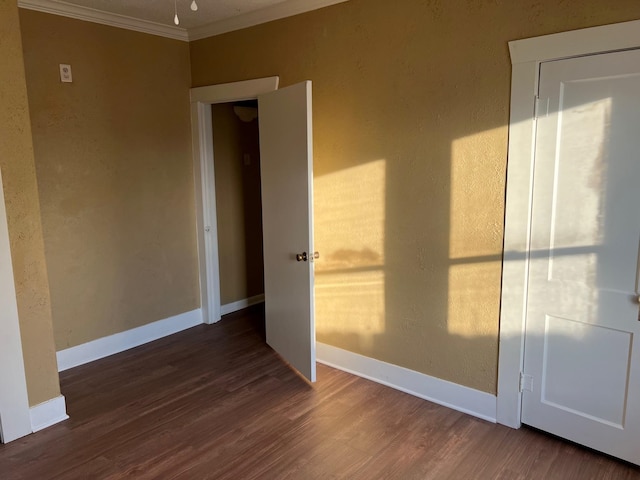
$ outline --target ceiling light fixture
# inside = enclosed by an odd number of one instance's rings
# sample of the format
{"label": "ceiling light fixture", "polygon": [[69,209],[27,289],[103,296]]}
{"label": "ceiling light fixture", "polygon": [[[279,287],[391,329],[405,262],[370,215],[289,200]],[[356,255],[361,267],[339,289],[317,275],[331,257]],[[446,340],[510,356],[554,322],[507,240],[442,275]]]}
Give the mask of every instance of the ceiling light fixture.
{"label": "ceiling light fixture", "polygon": [[[180,23],[177,11],[177,0],[174,0],[174,23],[177,27]],[[190,9],[194,12],[198,10],[198,6],[196,2],[196,0],[192,0],[190,7]]]}

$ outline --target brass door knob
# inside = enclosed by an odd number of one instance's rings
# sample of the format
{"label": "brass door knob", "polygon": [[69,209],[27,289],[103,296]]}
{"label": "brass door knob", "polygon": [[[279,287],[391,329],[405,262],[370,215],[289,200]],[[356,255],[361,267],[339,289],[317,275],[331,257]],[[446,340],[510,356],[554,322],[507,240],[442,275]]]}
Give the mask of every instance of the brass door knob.
{"label": "brass door knob", "polygon": [[298,262],[303,261],[308,261],[308,259],[307,252],[303,252],[302,254],[296,254],[296,259]]}

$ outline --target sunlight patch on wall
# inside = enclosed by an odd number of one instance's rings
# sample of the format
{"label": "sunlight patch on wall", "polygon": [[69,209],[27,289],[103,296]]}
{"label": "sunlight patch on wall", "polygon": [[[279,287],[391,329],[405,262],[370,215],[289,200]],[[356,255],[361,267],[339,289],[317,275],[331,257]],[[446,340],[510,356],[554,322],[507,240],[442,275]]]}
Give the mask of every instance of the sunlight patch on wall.
{"label": "sunlight patch on wall", "polygon": [[358,337],[362,347],[370,347],[374,335],[384,332],[385,304],[384,254],[386,160],[378,160],[316,178],[314,184],[315,245],[321,256],[315,264],[316,328],[319,341],[331,341],[339,344],[340,337]]}
{"label": "sunlight patch on wall", "polygon": [[[496,202],[489,201],[496,186],[502,185],[505,172],[497,170],[501,164],[493,159],[504,154],[498,147],[505,143],[506,127],[499,127],[455,140],[452,144],[450,199],[450,232],[449,249],[450,265],[448,279],[448,312],[447,327],[449,333],[466,337],[497,336],[499,311],[502,238],[503,228],[502,223],[496,220]],[[501,196],[496,201],[504,201]]]}
{"label": "sunlight patch on wall", "polygon": [[497,223],[495,213],[496,205],[488,205],[487,191],[497,182],[503,184],[504,172],[500,169],[501,165],[491,159],[504,154],[499,148],[506,134],[506,127],[500,127],[455,140],[452,145],[450,209],[450,238],[449,257],[456,259],[500,254],[501,249],[502,225]]}
{"label": "sunlight patch on wall", "polygon": [[[497,325],[488,319],[497,319],[497,312],[492,309],[500,303],[495,301],[495,305],[486,301],[488,290],[499,299],[499,283],[500,267],[496,268],[496,262],[484,262],[482,263],[464,263],[451,266],[449,270],[449,288],[447,329],[449,333],[466,337],[473,337],[493,335],[497,335]],[[498,279],[496,283],[496,274]]]}

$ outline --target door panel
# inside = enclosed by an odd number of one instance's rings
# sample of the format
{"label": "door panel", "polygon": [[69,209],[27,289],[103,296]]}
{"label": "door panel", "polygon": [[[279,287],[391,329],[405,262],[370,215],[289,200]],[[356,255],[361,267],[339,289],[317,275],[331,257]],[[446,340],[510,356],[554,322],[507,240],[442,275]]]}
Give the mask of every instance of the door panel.
{"label": "door panel", "polygon": [[[312,183],[313,179],[312,154],[311,82],[304,82],[258,97],[261,162],[266,333],[267,343],[306,378],[313,382],[316,375],[315,333],[313,283],[313,238]],[[308,261],[296,261],[296,254],[306,253]]]}
{"label": "door panel", "polygon": [[627,390],[631,341],[630,333],[577,321],[546,315],[543,376],[541,383],[544,390],[542,394],[545,403],[586,418],[623,428],[624,420],[624,409]]}
{"label": "door panel", "polygon": [[547,112],[539,118],[537,124],[528,302],[525,347],[525,373],[533,378],[533,389],[523,391],[522,422],[640,465],[640,355],[637,286],[640,233],[640,190],[636,187],[640,177],[640,52],[632,51],[543,63],[540,72],[540,103]]}

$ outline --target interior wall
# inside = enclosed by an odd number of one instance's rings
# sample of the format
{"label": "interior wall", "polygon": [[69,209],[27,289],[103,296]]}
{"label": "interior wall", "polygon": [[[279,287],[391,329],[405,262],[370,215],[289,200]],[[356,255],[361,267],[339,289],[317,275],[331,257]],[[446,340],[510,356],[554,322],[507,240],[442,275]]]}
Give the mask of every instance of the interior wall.
{"label": "interior wall", "polygon": [[321,256],[316,265],[316,322],[319,341],[490,393],[496,392],[502,249],[510,80],[510,64],[507,41],[640,18],[636,0],[564,2],[549,0],[523,0],[516,2],[458,0],[416,1],[353,0],[327,8],[190,43],[193,87],[277,75],[282,87],[307,79],[313,80],[315,242]]}
{"label": "interior wall", "polygon": [[15,0],[0,0],[0,51],[2,55],[2,65],[0,69],[0,167],[2,173],[12,261],[29,401],[31,407],[56,397],[60,394],[53,337],[50,301],[42,233],[27,96],[17,3]]}
{"label": "interior wall", "polygon": [[260,178],[259,138],[258,123],[257,119],[247,122],[242,122],[234,112],[232,103],[212,104],[212,114],[217,214],[221,301],[222,305],[264,294],[262,243]]}
{"label": "interior wall", "polygon": [[[190,74],[188,45],[184,42],[83,21],[21,9],[22,36],[47,265],[48,269],[56,348],[60,350],[199,308],[199,295],[189,101]],[[71,64],[74,83],[60,83],[59,63]]]}

